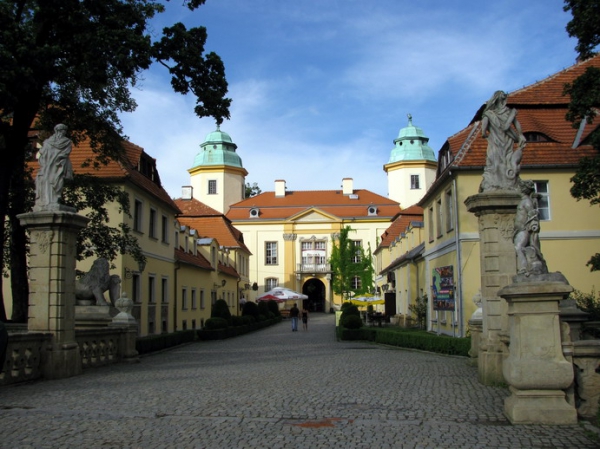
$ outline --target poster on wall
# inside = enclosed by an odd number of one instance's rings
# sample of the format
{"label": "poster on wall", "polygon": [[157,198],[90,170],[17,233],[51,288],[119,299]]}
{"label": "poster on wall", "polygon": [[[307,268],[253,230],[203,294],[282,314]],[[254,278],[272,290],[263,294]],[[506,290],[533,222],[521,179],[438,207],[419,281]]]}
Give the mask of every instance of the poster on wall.
{"label": "poster on wall", "polygon": [[445,266],[443,267],[434,268],[432,274],[432,292],[433,310],[442,310],[454,311],[455,309],[454,287],[453,266]]}

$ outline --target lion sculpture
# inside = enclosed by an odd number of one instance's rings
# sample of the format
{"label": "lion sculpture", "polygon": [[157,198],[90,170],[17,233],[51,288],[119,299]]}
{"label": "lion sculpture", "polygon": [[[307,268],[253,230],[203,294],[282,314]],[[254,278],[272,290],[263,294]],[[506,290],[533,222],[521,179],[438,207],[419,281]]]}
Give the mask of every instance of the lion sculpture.
{"label": "lion sculpture", "polygon": [[117,275],[110,275],[109,270],[109,263],[107,259],[103,258],[98,258],[93,264],[90,270],[85,274],[76,282],[75,291],[76,299],[81,300],[91,300],[95,301],[95,305],[108,305],[104,293],[108,290],[110,301],[114,307],[115,301],[119,298],[121,278]]}

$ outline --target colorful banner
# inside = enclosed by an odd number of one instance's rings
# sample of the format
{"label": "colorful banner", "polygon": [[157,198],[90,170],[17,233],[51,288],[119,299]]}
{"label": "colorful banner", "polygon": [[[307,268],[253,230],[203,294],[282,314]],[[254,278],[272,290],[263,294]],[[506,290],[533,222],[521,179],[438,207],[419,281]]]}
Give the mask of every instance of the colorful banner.
{"label": "colorful banner", "polygon": [[443,267],[434,268],[432,274],[432,292],[433,310],[445,310],[454,311],[455,309],[454,287],[453,266],[445,266]]}

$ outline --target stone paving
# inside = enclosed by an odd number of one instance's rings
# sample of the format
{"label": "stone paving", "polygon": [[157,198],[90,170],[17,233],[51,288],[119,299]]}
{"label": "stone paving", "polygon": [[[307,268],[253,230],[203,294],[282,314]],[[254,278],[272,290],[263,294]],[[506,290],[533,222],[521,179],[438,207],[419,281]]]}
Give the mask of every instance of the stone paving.
{"label": "stone paving", "polygon": [[254,448],[287,449],[346,448],[600,448],[600,438],[584,426],[511,426],[502,413],[503,399],[509,394],[505,388],[483,386],[478,383],[476,371],[466,359],[398,349],[361,342],[336,342],[333,315],[311,315],[308,331],[291,332],[290,321],[245,336],[223,341],[195,343],[145,357],[136,365],[121,364],[90,370],[74,378],[0,388],[0,448]]}

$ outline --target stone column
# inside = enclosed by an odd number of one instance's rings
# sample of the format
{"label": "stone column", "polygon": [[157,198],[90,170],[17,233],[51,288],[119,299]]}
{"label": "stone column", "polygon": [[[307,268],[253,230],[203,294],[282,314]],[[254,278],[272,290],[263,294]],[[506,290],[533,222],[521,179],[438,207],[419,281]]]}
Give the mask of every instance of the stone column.
{"label": "stone column", "polygon": [[69,377],[80,374],[82,370],[80,353],[75,338],[75,274],[77,233],[88,223],[88,219],[71,211],[71,209],[62,206],[53,210],[40,211],[19,215],[20,223],[29,230],[30,240],[29,277],[30,281],[28,331],[45,332],[53,334],[52,340],[42,357],[42,375],[46,378],[53,379]]}
{"label": "stone column", "polygon": [[499,293],[508,302],[508,308],[510,339],[510,352],[503,364],[503,374],[510,386],[511,396],[505,399],[504,412],[512,424],[541,424],[562,425],[577,423],[577,411],[573,405],[568,404],[565,391],[572,383],[574,378],[573,365],[565,359],[563,353],[559,312],[559,302],[573,290],[560,273],[527,276],[521,275],[515,277],[515,282],[501,289]]}
{"label": "stone column", "polygon": [[502,363],[505,351],[505,343],[508,337],[507,303],[497,294],[501,288],[511,283],[511,279],[516,273],[516,259],[514,246],[512,241],[516,208],[521,198],[520,194],[515,191],[490,191],[471,196],[466,199],[465,203],[469,212],[474,213],[478,218],[480,238],[480,258],[482,309],[482,331],[478,357],[478,370],[480,382],[486,385],[495,385],[505,383],[502,371]]}

